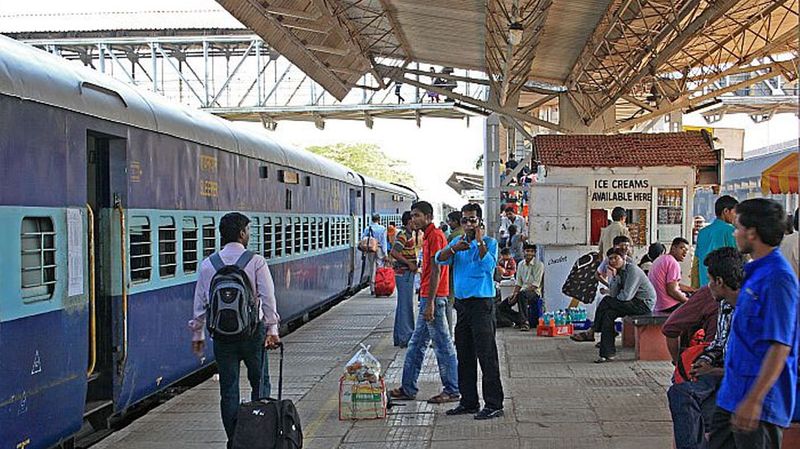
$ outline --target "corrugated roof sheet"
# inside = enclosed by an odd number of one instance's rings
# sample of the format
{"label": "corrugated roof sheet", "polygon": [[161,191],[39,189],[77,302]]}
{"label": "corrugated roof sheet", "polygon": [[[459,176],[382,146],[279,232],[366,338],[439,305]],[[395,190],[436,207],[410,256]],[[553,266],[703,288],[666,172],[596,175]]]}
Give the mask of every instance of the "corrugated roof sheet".
{"label": "corrugated roof sheet", "polygon": [[573,167],[632,167],[655,166],[713,166],[717,164],[718,154],[700,132],[683,132],[681,133],[628,134],[612,135],[539,135],[534,137],[534,144],[542,164],[550,166]]}

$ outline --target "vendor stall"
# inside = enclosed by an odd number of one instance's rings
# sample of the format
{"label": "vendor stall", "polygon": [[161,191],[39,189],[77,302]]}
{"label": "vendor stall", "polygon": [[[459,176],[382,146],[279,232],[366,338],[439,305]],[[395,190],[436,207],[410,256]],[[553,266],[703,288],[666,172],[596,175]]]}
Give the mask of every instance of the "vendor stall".
{"label": "vendor stall", "polygon": [[797,152],[792,152],[776,163],[762,172],[761,181],[762,194],[766,195],[773,194],[798,194],[798,168],[799,158]]}
{"label": "vendor stall", "polygon": [[[695,186],[720,184],[721,152],[714,150],[710,140],[700,132],[679,133],[606,135],[541,135],[535,137],[534,144],[540,161],[538,183],[531,186],[529,219],[530,241],[542,247],[540,253],[546,268],[544,294],[548,310],[564,309],[572,299],[562,293],[562,286],[579,257],[597,250],[601,229],[609,224],[612,208],[621,205],[627,212],[626,222],[634,247],[634,259],[638,262],[650,243],[658,241],[668,246],[675,237],[681,236],[692,240],[692,199]],[[687,264],[684,270],[688,272],[691,266]]]}

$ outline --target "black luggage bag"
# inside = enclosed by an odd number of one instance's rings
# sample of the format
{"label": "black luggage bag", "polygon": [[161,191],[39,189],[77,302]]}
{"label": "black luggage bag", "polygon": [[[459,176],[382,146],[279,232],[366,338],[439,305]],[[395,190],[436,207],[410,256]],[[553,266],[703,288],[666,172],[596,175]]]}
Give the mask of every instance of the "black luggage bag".
{"label": "black luggage bag", "polygon": [[[278,388],[278,399],[267,398],[242,404],[239,409],[233,441],[233,449],[299,449],[303,447],[303,435],[299,415],[292,401],[282,399],[284,347],[281,342],[280,347],[280,362]],[[264,370],[267,358],[267,354],[265,350],[262,366],[262,375],[269,375]]]}

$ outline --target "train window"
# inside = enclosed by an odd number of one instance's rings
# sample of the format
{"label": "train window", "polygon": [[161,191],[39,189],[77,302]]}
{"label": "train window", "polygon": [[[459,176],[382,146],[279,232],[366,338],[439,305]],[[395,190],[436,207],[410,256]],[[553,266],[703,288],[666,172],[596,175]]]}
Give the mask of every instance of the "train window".
{"label": "train window", "polygon": [[273,251],[273,235],[272,230],[271,219],[267,217],[264,219],[263,228],[263,254],[266,259],[271,259]]}
{"label": "train window", "polygon": [[275,257],[283,257],[283,246],[284,242],[283,233],[282,218],[275,218],[272,229],[274,237],[274,253]]}
{"label": "train window", "polygon": [[345,221],[344,226],[344,240],[342,244],[344,245],[348,245],[350,241],[351,236],[352,228],[350,221]]}
{"label": "train window", "polygon": [[324,244],[323,238],[324,236],[324,223],[325,219],[321,217],[316,219],[317,228],[316,237],[316,249],[324,249],[323,243]]}
{"label": "train window", "polygon": [[202,230],[203,252],[203,259],[213,254],[216,249],[216,240],[215,236],[216,232],[215,227],[214,218],[210,217],[204,217],[202,220]]}
{"label": "train window", "polygon": [[288,256],[294,254],[293,237],[293,229],[292,224],[293,218],[286,218],[284,226],[284,232],[285,254]]}
{"label": "train window", "polygon": [[259,177],[262,179],[268,179],[268,166],[260,166],[259,169]]}
{"label": "train window", "polygon": [[294,240],[294,253],[297,254],[302,251],[302,245],[304,230],[299,217],[295,217],[297,218],[293,218],[294,228],[294,232],[293,236]]}
{"label": "train window", "polygon": [[324,248],[328,248],[332,246],[330,236],[331,238],[330,232],[331,222],[332,218],[325,218],[324,221]]}
{"label": "train window", "polygon": [[177,265],[177,231],[174,218],[170,217],[162,216],[159,220],[158,238],[159,260],[159,277],[175,277]]}
{"label": "train window", "polygon": [[342,218],[337,217],[335,220],[334,227],[334,245],[339,247],[342,243],[343,238],[342,237]]}
{"label": "train window", "polygon": [[151,257],[151,227],[149,218],[142,216],[133,216],[130,221],[129,230],[129,240],[130,278],[133,283],[139,283],[148,281],[151,277],[152,268]]}
{"label": "train window", "polygon": [[311,177],[309,176],[305,176],[304,183],[304,184],[306,187],[310,187],[311,185]]}
{"label": "train window", "polygon": [[303,235],[302,242],[302,252],[307,253],[311,248],[311,242],[312,238],[310,218],[304,217],[302,220]]}
{"label": "train window", "polygon": [[56,279],[56,258],[55,233],[52,219],[48,217],[26,217],[22,219],[21,236],[21,279],[22,297],[27,301],[44,300],[52,298],[55,289]]}
{"label": "train window", "polygon": [[183,257],[183,273],[193,273],[197,271],[198,251],[198,230],[196,218],[192,217],[184,217],[183,220],[182,239],[183,247],[182,251]]}
{"label": "train window", "polygon": [[249,251],[250,250],[256,254],[261,254],[262,249],[261,244],[260,219],[257,217],[253,217],[251,221],[250,237],[248,247]]}
{"label": "train window", "polygon": [[285,203],[285,207],[288,211],[292,209],[292,192],[291,190],[287,188],[286,191]]}

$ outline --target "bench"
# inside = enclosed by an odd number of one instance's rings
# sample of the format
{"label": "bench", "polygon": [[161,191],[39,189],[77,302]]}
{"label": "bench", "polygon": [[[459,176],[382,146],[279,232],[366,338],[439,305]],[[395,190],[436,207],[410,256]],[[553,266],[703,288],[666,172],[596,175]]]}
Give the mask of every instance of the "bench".
{"label": "bench", "polygon": [[661,332],[661,328],[669,316],[667,313],[653,312],[648,314],[642,315],[628,316],[623,319],[623,347],[634,347],[637,360],[655,361],[666,360],[671,360],[664,335]]}

